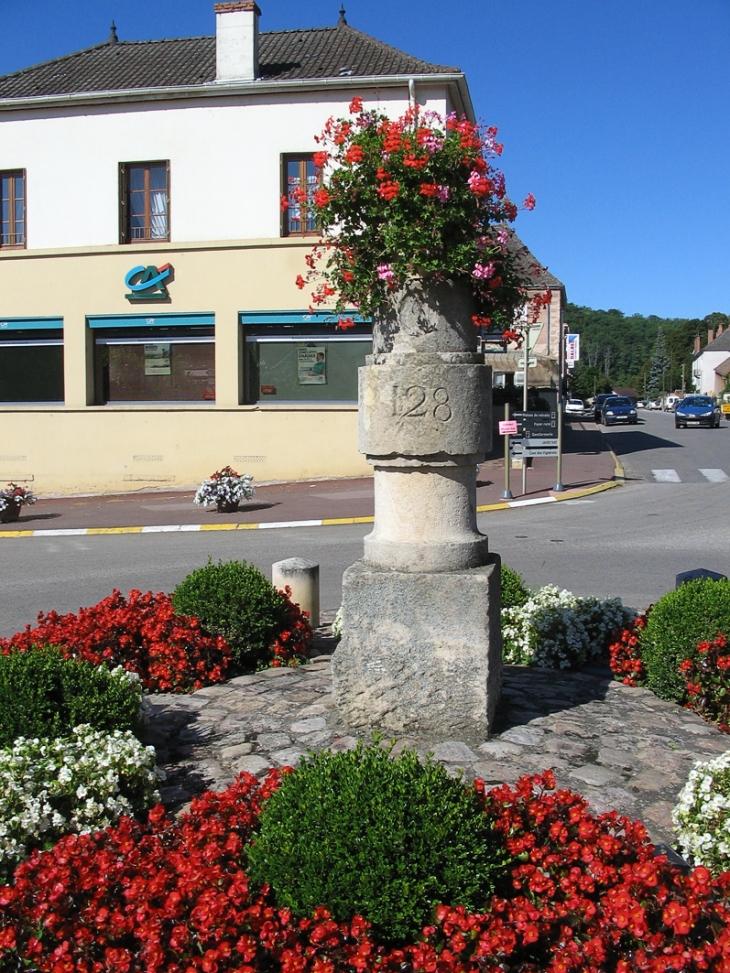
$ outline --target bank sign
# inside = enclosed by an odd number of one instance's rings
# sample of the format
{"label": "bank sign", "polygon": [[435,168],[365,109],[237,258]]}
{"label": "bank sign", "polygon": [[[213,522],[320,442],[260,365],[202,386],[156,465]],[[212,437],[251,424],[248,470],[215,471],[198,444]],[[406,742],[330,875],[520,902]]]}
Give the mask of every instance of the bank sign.
{"label": "bank sign", "polygon": [[139,265],[131,269],[125,277],[125,283],[129,290],[125,295],[126,299],[133,302],[138,301],[169,300],[166,283],[172,279],[173,267],[168,262],[160,267]]}

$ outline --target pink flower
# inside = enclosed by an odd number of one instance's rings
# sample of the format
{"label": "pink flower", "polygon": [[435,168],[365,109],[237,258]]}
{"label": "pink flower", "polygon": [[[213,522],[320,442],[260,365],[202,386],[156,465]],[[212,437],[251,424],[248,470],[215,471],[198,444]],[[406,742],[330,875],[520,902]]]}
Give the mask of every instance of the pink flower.
{"label": "pink flower", "polygon": [[533,210],[535,206],[536,202],[534,195],[531,193],[529,193],[524,201],[523,205],[525,209],[529,210]]}
{"label": "pink flower", "polygon": [[440,202],[445,202],[448,200],[450,193],[450,188],[444,185],[439,185],[437,189],[436,195]]}
{"label": "pink flower", "polygon": [[509,239],[509,233],[504,229],[500,229],[497,235],[497,238],[501,246],[506,247]]}
{"label": "pink flower", "polygon": [[390,262],[377,265],[377,275],[380,280],[384,280],[390,283],[395,278],[392,269]]}
{"label": "pink flower", "polygon": [[489,279],[495,274],[495,267],[494,263],[490,262],[484,265],[476,263],[472,272],[472,276],[479,279]]}

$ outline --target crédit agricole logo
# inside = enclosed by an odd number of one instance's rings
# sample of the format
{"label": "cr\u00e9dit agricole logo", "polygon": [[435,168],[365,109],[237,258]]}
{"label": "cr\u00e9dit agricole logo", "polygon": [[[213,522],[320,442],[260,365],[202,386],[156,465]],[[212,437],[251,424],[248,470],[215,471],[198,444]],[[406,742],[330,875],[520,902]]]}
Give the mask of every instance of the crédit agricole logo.
{"label": "cr\u00e9dit agricole logo", "polygon": [[160,267],[139,265],[131,269],[125,277],[125,284],[130,290],[125,296],[128,301],[135,301],[165,300],[169,297],[165,281],[170,278],[173,270],[172,264],[167,263]]}

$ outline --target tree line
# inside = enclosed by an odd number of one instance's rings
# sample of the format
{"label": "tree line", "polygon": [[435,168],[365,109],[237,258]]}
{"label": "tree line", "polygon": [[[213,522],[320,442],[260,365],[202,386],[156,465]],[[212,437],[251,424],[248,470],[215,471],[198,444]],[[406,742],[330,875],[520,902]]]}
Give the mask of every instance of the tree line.
{"label": "tree line", "polygon": [[703,318],[662,318],[655,315],[626,315],[617,309],[599,310],[568,303],[565,312],[565,322],[570,332],[580,334],[580,360],[572,370],[571,394],[583,398],[592,397],[596,392],[610,391],[616,386],[633,388],[642,396],[651,396],[682,389],[682,370],[684,365],[684,386],[687,391],[692,391],[692,362],[696,335],[700,335],[700,347],[707,345],[708,329],[715,331],[721,323],[724,329],[730,325],[730,317],[720,312],[714,312]]}

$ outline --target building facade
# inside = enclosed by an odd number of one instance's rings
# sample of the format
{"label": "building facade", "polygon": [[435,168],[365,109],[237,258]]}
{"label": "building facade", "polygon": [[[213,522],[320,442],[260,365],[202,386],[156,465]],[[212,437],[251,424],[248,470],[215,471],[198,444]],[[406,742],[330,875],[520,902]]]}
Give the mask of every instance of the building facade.
{"label": "building facade", "polygon": [[394,117],[413,104],[444,114],[453,110],[474,119],[466,78],[458,69],[429,64],[389,47],[341,22],[330,28],[259,33],[259,11],[253,0],[215,4],[216,36],[130,43],[118,40],[114,29],[107,43],[0,78],[0,480],[22,482],[47,495],[191,487],[227,463],[262,480],[361,475],[370,471],[357,449],[357,369],[372,347],[368,322],[342,333],[329,312],[310,312],[294,282],[317,235],[304,203],[282,211],[280,200],[298,188],[317,188],[311,157],[327,117],[345,115],[354,96]]}

